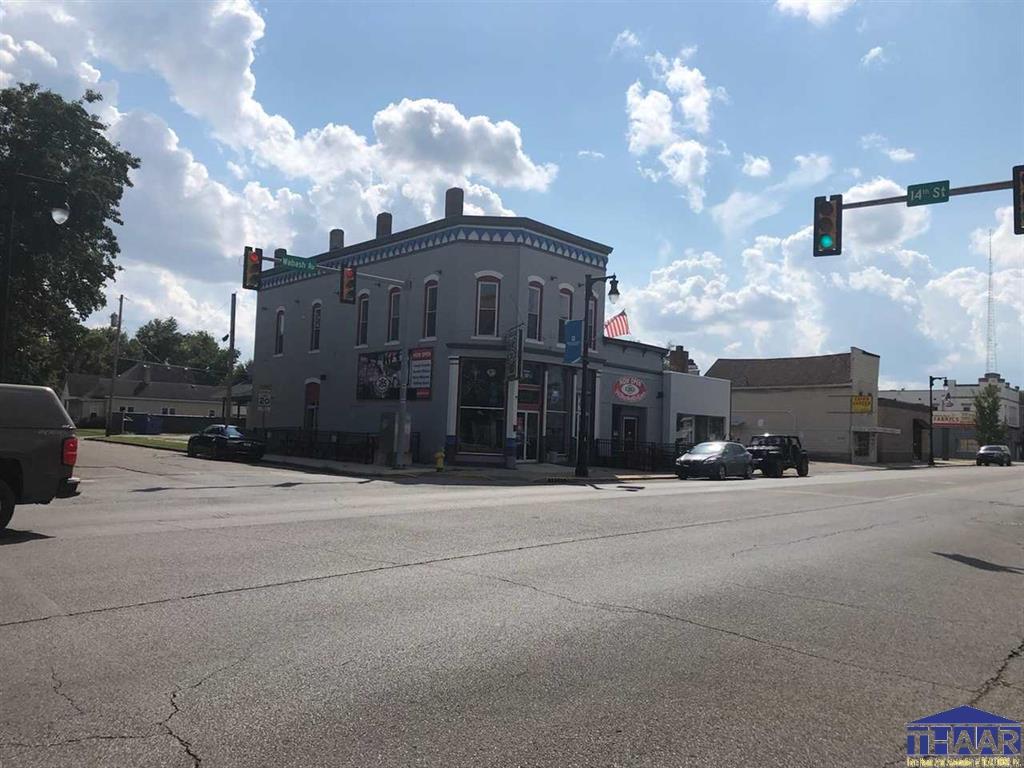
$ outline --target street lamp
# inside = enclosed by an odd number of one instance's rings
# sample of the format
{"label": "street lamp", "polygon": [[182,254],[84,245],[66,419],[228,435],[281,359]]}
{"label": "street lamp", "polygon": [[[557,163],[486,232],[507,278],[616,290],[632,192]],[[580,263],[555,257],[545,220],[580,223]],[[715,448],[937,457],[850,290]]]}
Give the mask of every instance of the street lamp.
{"label": "street lamp", "polygon": [[66,184],[56,180],[15,172],[0,176],[8,188],[8,199],[10,210],[6,236],[7,240],[7,247],[3,296],[3,302],[0,308],[0,383],[7,379],[7,363],[9,351],[9,334],[11,299],[11,289],[14,273],[14,245],[15,215],[17,203],[15,188],[21,190],[29,183],[45,184],[61,189],[65,196],[65,202],[51,208],[50,215],[55,224],[60,225],[64,224],[70,216],[70,207],[66,200]]}
{"label": "street lamp", "polygon": [[934,411],[933,400],[933,386],[935,382],[941,380],[944,386],[948,386],[946,377],[929,375],[929,466],[935,466],[934,453],[934,432],[933,415]]}
{"label": "street lamp", "polygon": [[594,284],[609,281],[608,301],[613,304],[617,303],[619,296],[617,277],[613,274],[600,277],[594,277],[587,273],[584,283],[584,316],[583,339],[581,354],[581,370],[582,386],[580,398],[580,409],[577,442],[577,451],[575,477],[589,477],[588,459],[589,443],[588,436],[591,420],[589,415],[590,409],[588,367],[590,346],[592,341],[590,328],[591,324],[590,307]]}

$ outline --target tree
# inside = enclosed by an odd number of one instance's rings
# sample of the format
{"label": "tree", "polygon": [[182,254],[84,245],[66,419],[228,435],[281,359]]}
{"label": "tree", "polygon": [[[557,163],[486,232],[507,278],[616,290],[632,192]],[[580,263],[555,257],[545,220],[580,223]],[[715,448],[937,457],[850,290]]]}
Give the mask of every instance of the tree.
{"label": "tree", "polygon": [[1002,444],[1005,440],[1006,430],[1005,425],[1002,421],[1000,411],[1001,400],[999,387],[994,384],[990,383],[975,396],[973,401],[976,421],[976,434],[979,445],[994,444]]}
{"label": "tree", "polygon": [[[139,167],[140,160],[109,141],[104,134],[106,126],[86,108],[102,98],[92,90],[72,103],[34,84],[23,84],[0,90],[0,255],[0,300],[9,295],[8,316],[6,381],[55,384],[68,369],[64,356],[71,347],[80,321],[105,304],[102,287],[115,276],[119,247],[110,223],[123,224],[118,208],[125,186],[131,186],[129,171]],[[50,216],[51,207],[67,201],[72,215],[63,226],[55,225]],[[66,199],[60,186],[26,180],[25,175],[54,180],[66,186]]]}
{"label": "tree", "polygon": [[161,319],[153,319],[144,324],[137,329],[133,340],[129,342],[128,355],[137,359],[155,362],[164,362],[178,365],[182,356],[182,337],[175,318],[170,317],[165,320]]}

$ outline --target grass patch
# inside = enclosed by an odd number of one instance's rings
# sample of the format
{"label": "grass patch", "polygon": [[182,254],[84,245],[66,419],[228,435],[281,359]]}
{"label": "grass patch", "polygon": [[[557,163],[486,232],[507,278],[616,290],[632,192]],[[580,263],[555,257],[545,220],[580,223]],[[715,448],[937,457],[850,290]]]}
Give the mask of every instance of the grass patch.
{"label": "grass patch", "polygon": [[88,438],[100,436],[104,436],[106,431],[102,428],[76,428],[76,435],[81,438]]}
{"label": "grass patch", "polygon": [[135,435],[114,435],[109,437],[97,436],[90,437],[91,440],[137,446],[185,452],[187,448],[187,443],[183,441],[170,439],[157,436]]}

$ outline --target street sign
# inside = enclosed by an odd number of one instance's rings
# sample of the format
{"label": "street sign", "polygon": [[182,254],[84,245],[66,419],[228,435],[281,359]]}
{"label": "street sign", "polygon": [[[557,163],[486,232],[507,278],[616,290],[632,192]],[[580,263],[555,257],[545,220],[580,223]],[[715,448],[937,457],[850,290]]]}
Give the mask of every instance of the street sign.
{"label": "street sign", "polygon": [[280,263],[285,267],[301,271],[311,272],[315,273],[318,269],[315,260],[311,258],[305,258],[289,255],[285,255],[280,258]]}
{"label": "street sign", "polygon": [[949,202],[950,183],[948,179],[922,184],[910,185],[907,189],[907,207],[931,204]]}
{"label": "street sign", "polygon": [[257,408],[262,411],[270,410],[272,399],[271,389],[268,387],[263,387],[257,390]]}
{"label": "street sign", "polygon": [[573,364],[579,361],[582,355],[583,319],[567,320],[565,323],[565,346],[563,362],[567,364]]}
{"label": "street sign", "polygon": [[510,381],[520,379],[522,374],[522,364],[523,342],[522,326],[518,325],[504,334],[504,340],[506,351],[505,380]]}

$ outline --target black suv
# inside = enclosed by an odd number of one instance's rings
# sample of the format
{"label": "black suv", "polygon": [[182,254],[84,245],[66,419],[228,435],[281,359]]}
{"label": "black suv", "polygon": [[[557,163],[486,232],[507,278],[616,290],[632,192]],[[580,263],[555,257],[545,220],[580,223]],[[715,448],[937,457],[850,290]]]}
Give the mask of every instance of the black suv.
{"label": "black suv", "polygon": [[0,530],[10,522],[16,504],[47,504],[54,498],[64,498],[77,494],[79,481],[73,474],[78,447],[74,424],[52,389],[36,386],[0,384]]}
{"label": "black suv", "polygon": [[786,469],[796,469],[799,476],[804,477],[809,474],[809,461],[807,453],[802,447],[799,437],[790,435],[778,435],[766,434],[751,438],[746,450],[752,456],[754,469],[759,469],[766,477],[781,477]]}

